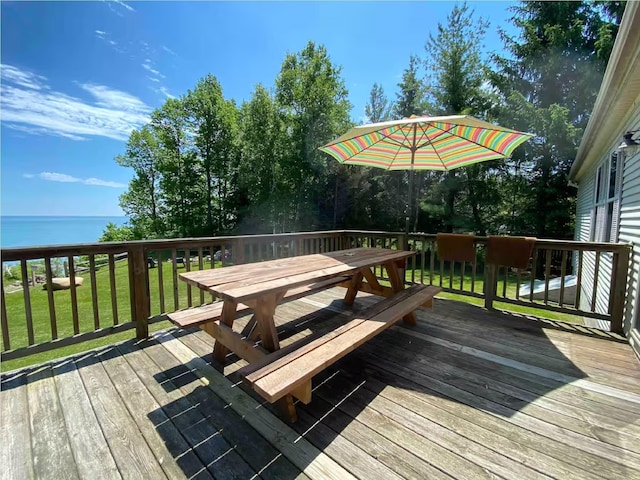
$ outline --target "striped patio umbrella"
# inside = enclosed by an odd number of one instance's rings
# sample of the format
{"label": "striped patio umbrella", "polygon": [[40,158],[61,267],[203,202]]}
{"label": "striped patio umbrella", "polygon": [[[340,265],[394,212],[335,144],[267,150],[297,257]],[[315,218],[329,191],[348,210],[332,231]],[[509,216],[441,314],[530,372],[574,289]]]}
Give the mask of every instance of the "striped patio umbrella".
{"label": "striped patio umbrella", "polygon": [[363,125],[353,128],[335,140],[319,149],[331,155],[343,164],[368,166],[390,170],[410,170],[409,197],[407,205],[406,232],[409,227],[409,208],[413,186],[413,171],[418,170],[429,170],[446,171],[484,161],[509,157],[517,146],[529,139],[534,135],[498,126],[466,115],[436,117],[422,116],[414,116],[400,120]]}

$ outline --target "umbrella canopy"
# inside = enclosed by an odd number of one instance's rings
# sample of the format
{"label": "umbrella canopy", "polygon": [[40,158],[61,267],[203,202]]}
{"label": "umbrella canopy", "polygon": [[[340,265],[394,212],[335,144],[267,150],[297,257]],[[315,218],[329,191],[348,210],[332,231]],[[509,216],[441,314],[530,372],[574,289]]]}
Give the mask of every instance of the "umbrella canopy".
{"label": "umbrella canopy", "polygon": [[436,117],[424,116],[414,116],[395,121],[382,122],[355,127],[340,137],[319,149],[331,155],[343,164],[368,166],[390,170],[410,170],[409,197],[407,205],[406,232],[409,227],[409,209],[413,185],[413,171],[418,170],[446,171],[484,161],[510,157],[515,148],[534,135],[498,126],[466,115]]}
{"label": "umbrella canopy", "polygon": [[337,139],[319,149],[331,155],[343,164],[370,166],[390,170],[434,170],[445,171],[483,161],[509,157],[515,148],[534,135],[505,128],[465,115],[433,117],[426,116],[406,118],[401,120],[364,125],[353,128]]}

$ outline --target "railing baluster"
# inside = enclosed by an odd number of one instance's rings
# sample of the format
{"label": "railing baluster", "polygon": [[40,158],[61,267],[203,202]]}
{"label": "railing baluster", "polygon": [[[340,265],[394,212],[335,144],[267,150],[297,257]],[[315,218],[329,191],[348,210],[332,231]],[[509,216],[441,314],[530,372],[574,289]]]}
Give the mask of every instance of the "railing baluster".
{"label": "railing baluster", "polygon": [[453,289],[453,276],[455,269],[455,261],[449,261],[449,289]]}
{"label": "railing baluster", "polygon": [[545,283],[544,300],[544,304],[548,306],[549,286],[550,281],[551,261],[552,253],[551,249],[545,249]]}
{"label": "railing baluster", "polygon": [[171,250],[172,258],[172,276],[173,286],[174,306],[174,310],[179,310],[179,289],[177,271],[177,251],[175,248]]}
{"label": "railing baluster", "polygon": [[413,250],[415,256],[411,257],[411,283],[416,283],[416,259],[415,255],[419,254],[418,253],[418,243],[417,243],[415,238],[411,240],[413,245],[412,252]]}
{"label": "railing baluster", "polygon": [[160,249],[156,251],[158,271],[158,283],[159,299],[160,313],[166,313],[165,302],[164,284],[163,269],[163,258],[162,251]]}
{"label": "railing baluster", "polygon": [[51,265],[51,258],[46,256],[44,260],[45,264],[45,275],[47,291],[49,314],[50,319],[51,335],[53,341],[58,338],[57,326],[57,322],[53,289],[52,280],[53,277]]}
{"label": "railing baluster", "polygon": [[517,269],[516,270],[516,300],[519,300],[520,298],[519,292],[520,288],[521,278],[521,269],[519,268]]}
{"label": "railing baluster", "polygon": [[75,270],[74,257],[69,255],[68,260],[69,270],[70,286],[72,317],[74,332],[74,334],[80,334],[79,321],[78,307],[77,300],[77,289],[75,279]]}
{"label": "railing baluster", "polygon": [[562,253],[562,257],[561,262],[562,262],[561,269],[561,281],[559,299],[559,306],[562,307],[564,303],[565,285],[566,267],[568,251],[563,249]]}
{"label": "railing baluster", "polygon": [[471,289],[471,293],[475,293],[476,272],[477,257],[476,252],[476,246],[474,243],[474,258],[472,264],[472,268]]}
{"label": "railing baluster", "polygon": [[425,271],[426,251],[426,238],[422,236],[421,241],[421,265],[420,284],[424,284]]}
{"label": "railing baluster", "polygon": [[[186,272],[190,272],[191,270],[191,263],[190,250],[191,249],[187,248],[184,251],[184,256]],[[187,303],[188,307],[192,307],[192,288],[191,284],[187,284]]]}
{"label": "railing baluster", "polygon": [[582,285],[583,261],[583,252],[581,249],[578,253],[578,266],[577,271],[576,294],[575,303],[574,305],[576,309],[579,309]]}
{"label": "railing baluster", "polygon": [[534,248],[532,260],[532,272],[530,281],[530,285],[529,302],[533,302],[534,289],[535,283],[535,279],[537,267],[537,261],[539,248],[535,247]]}
{"label": "railing baluster", "polygon": [[465,261],[462,261],[461,264],[460,284],[460,290],[463,291],[464,289],[464,279],[466,263]]}
{"label": "railing baluster", "polygon": [[440,263],[440,267],[439,284],[440,287],[443,287],[444,268],[444,261],[441,259],[439,259]]}
{"label": "railing baluster", "polygon": [[27,326],[28,344],[33,346],[34,342],[34,335],[32,313],[30,297],[29,285],[27,268],[28,266],[26,260],[21,260],[22,285],[24,294],[24,300],[26,320]]}
{"label": "railing baluster", "polygon": [[93,310],[94,324],[94,329],[99,329],[100,327],[99,309],[98,302],[98,295],[96,275],[95,255],[91,254],[89,256],[89,266],[91,286],[92,306]]}
{"label": "railing baluster", "polygon": [[601,252],[596,252],[594,272],[594,278],[592,295],[591,302],[591,311],[594,312],[596,311],[596,303],[597,295],[598,279],[600,267],[600,256]]}
{"label": "railing baluster", "polygon": [[2,275],[0,275],[0,319],[2,331],[3,343],[3,350],[10,350],[11,347],[9,331],[7,314],[6,307],[4,289],[4,280]]}
{"label": "railing baluster", "polygon": [[505,298],[507,297],[506,293],[507,287],[508,278],[509,274],[509,267],[504,265],[503,289],[502,290],[502,297]]}
{"label": "railing baluster", "polygon": [[430,242],[430,269],[429,273],[430,285],[433,285],[433,276],[435,268],[435,243],[432,239]]}
{"label": "railing baluster", "polygon": [[[198,264],[199,270],[203,270],[204,268],[203,255],[203,248],[199,246],[198,253]],[[205,303],[204,294],[204,290],[200,289],[199,288],[200,296],[200,304],[204,304]]]}
{"label": "railing baluster", "polygon": [[109,264],[109,270],[110,290],[112,311],[113,321],[113,325],[119,325],[118,312],[117,293],[116,289],[115,266],[115,259],[114,254],[110,253],[108,258]]}

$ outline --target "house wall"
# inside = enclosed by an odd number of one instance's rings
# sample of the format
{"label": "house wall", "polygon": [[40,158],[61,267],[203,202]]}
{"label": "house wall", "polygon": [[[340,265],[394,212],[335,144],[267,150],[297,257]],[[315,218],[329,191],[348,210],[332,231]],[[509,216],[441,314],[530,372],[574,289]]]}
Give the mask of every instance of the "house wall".
{"label": "house wall", "polygon": [[[579,185],[577,195],[576,218],[575,240],[586,242],[591,240],[592,223],[594,219],[593,214],[595,199],[595,177],[598,166],[607,159],[620,143],[619,137],[616,141],[612,141],[609,147],[602,156],[600,162],[592,167],[584,176],[582,181]],[[608,310],[610,289],[609,288],[612,270],[612,254],[603,252],[600,257],[599,274],[595,308],[596,312],[606,314]],[[586,252],[583,256],[583,270],[581,280],[580,309],[590,310],[595,282],[595,265],[596,257],[595,252]],[[587,325],[609,330],[609,322],[586,318],[583,319]],[[573,260],[575,272],[577,270],[578,257],[576,253]]]}
{"label": "house wall", "polygon": [[[627,292],[625,308],[624,329],[636,353],[640,358],[640,322],[638,318],[640,314],[640,284],[639,280],[640,274],[640,146],[625,149],[624,179],[623,177],[620,218],[619,237],[620,242],[633,244],[632,263],[627,288]],[[640,95],[635,103],[635,111],[631,121],[623,131],[640,130]]]}
{"label": "house wall", "polygon": [[[624,149],[624,164],[623,168],[619,226],[617,241],[623,243],[632,243],[633,249],[625,306],[624,329],[636,352],[640,355],[640,284],[640,146]],[[592,214],[595,194],[595,174],[599,163],[586,173],[578,188],[576,216],[576,230],[575,239],[579,241],[590,241],[593,218]],[[609,300],[609,290],[612,268],[612,254],[601,254],[600,274],[596,299],[596,312],[606,313]],[[595,267],[595,253],[586,253],[583,259],[583,271],[580,307],[589,309],[593,291]],[[631,130],[640,130],[640,97],[639,97],[634,115],[629,123],[622,128],[603,153],[600,162],[605,161],[609,156],[622,142],[623,133]],[[609,323],[591,319],[584,319],[588,325],[604,328]],[[574,258],[575,266],[578,258]]]}

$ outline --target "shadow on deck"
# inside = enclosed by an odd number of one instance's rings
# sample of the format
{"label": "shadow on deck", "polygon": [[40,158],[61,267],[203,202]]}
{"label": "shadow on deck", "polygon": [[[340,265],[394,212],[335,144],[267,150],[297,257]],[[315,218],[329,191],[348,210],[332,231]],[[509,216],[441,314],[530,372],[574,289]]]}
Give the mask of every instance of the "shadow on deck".
{"label": "shadow on deck", "polygon": [[[292,426],[282,421],[274,408],[241,384],[236,371],[246,363],[231,355],[224,366],[211,361],[212,339],[199,330],[161,332],[144,342],[130,341],[62,360],[7,374],[2,377],[2,443],[0,461],[2,478],[127,478],[366,478],[557,478],[561,479],[630,478],[640,477],[640,367],[628,345],[583,328],[566,326],[437,298],[434,309],[418,311],[418,327],[395,326],[352,353],[314,379],[313,402],[298,406],[299,421]],[[340,302],[343,290],[333,289],[278,307],[282,346],[316,331],[330,330],[353,316]],[[364,296],[356,301],[355,310],[368,306],[375,298]]]}

